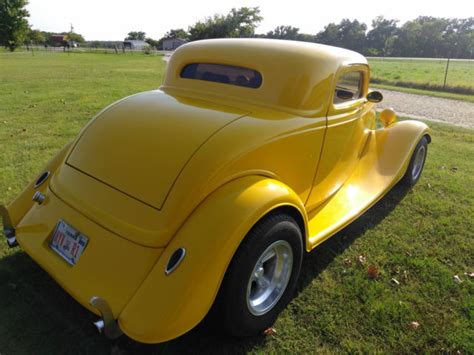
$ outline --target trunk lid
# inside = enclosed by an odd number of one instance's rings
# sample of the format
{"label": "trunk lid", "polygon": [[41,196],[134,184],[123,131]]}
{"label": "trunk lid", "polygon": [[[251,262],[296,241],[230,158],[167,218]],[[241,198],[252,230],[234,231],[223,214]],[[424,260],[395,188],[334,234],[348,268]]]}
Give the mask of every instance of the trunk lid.
{"label": "trunk lid", "polygon": [[245,112],[237,109],[189,99],[174,97],[157,90],[139,94],[120,101],[103,112],[83,131],[67,160],[67,164],[119,191],[156,209],[161,209],[172,186],[187,162],[205,141],[224,126],[246,114]]}

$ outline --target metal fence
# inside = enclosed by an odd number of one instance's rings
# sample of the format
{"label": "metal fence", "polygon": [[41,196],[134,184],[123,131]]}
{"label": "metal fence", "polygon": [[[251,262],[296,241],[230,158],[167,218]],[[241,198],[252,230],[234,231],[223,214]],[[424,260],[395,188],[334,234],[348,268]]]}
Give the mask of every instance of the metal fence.
{"label": "metal fence", "polygon": [[450,92],[473,95],[474,93],[474,60],[470,59],[434,58],[412,58],[378,57],[368,57],[372,70],[372,74],[373,82],[382,84],[391,85]]}
{"label": "metal fence", "polygon": [[169,54],[169,51],[157,50],[151,47],[146,47],[142,49],[134,49],[126,48],[122,46],[112,47],[65,47],[43,46],[23,46],[17,49],[17,51],[32,53],[30,54],[33,55],[36,53],[90,53],[115,54],[119,55],[132,54],[162,55]]}
{"label": "metal fence", "polygon": [[[380,57],[367,57],[371,66],[371,83],[376,84],[406,87],[425,90],[430,90],[451,92],[461,94],[474,95],[474,59],[426,58]],[[102,47],[77,47],[25,46],[17,50],[33,55],[40,53],[56,53],[60,52],[69,54],[76,53],[96,53],[120,55],[146,55],[169,56],[173,52],[159,50],[149,47],[141,49],[132,49],[119,46],[106,48]]]}

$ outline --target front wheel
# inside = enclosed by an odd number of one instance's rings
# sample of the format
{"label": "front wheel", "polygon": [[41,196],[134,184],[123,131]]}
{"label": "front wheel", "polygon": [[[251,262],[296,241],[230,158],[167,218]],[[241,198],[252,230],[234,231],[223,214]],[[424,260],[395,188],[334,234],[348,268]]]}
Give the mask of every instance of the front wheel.
{"label": "front wheel", "polygon": [[233,258],[226,274],[216,302],[217,320],[228,334],[240,337],[258,334],[272,325],[276,319],[278,315],[291,300],[300,271],[303,253],[302,233],[296,221],[290,216],[284,214],[268,215],[251,229]]}
{"label": "front wheel", "polygon": [[402,180],[404,184],[408,187],[413,187],[418,181],[421,176],[423,170],[427,155],[428,147],[428,140],[425,135],[418,143],[412,155],[409,165],[405,174]]}

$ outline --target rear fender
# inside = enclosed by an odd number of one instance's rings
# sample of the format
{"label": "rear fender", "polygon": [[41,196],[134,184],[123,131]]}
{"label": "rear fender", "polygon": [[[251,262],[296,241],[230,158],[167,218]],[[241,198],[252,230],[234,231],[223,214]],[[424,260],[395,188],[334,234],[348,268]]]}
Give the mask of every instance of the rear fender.
{"label": "rear fender", "polygon": [[[255,223],[266,214],[277,207],[290,206],[300,212],[306,226],[306,216],[303,204],[299,198],[289,187],[278,181],[260,176],[246,176],[232,181],[212,193],[191,215],[177,233],[166,249],[153,269],[119,317],[119,326],[130,337],[145,343],[163,342],[177,337],[193,328],[202,320],[211,308],[227,268],[235,252],[245,236]],[[183,261],[171,274],[165,276],[165,269],[171,254],[179,248],[185,248],[186,252]]]}
{"label": "rear fender", "polygon": [[72,142],[63,147],[46,165],[41,172],[49,171],[51,174],[47,181],[36,189],[35,186],[36,178],[30,182],[22,192],[8,205],[6,207],[0,204],[0,214],[3,218],[4,227],[13,228],[19,223],[28,211],[30,210],[34,203],[32,199],[33,195],[38,191],[44,193],[49,185],[49,181],[54,173],[62,162],[63,162],[72,144]]}

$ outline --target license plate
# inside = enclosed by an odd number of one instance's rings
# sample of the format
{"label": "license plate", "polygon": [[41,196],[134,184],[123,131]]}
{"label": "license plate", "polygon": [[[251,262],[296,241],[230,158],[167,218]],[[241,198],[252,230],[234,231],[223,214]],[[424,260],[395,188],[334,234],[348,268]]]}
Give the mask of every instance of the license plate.
{"label": "license plate", "polygon": [[84,251],[86,247],[89,239],[64,221],[60,220],[57,225],[50,242],[50,247],[71,265],[75,265]]}

